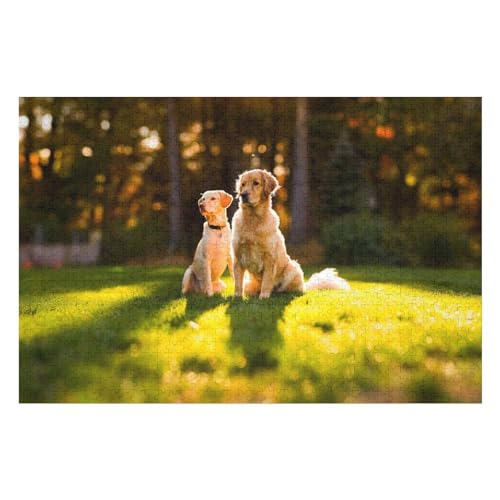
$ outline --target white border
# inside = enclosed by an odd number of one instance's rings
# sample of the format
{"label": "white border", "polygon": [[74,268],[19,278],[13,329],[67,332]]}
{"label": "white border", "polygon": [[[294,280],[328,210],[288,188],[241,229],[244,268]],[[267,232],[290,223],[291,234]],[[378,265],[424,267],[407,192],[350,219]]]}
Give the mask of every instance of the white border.
{"label": "white border", "polygon": [[[495,73],[498,39],[494,8],[468,2],[344,2],[340,5],[316,1],[273,4],[259,0],[249,3],[192,1],[180,6],[150,2],[35,2],[26,0],[2,14],[2,143],[2,162],[7,173],[1,210],[7,237],[2,238],[3,285],[6,325],[2,333],[2,457],[7,460],[2,488],[15,498],[149,498],[163,492],[175,498],[394,498],[498,498],[499,488],[492,469],[499,446],[498,333],[493,315],[498,277],[494,257],[499,254],[494,221],[498,172],[499,81]],[[483,405],[217,405],[213,406],[163,405],[17,405],[17,142],[17,97],[21,95],[183,95],[312,95],[316,96],[383,95],[452,95],[483,96],[484,260]]]}

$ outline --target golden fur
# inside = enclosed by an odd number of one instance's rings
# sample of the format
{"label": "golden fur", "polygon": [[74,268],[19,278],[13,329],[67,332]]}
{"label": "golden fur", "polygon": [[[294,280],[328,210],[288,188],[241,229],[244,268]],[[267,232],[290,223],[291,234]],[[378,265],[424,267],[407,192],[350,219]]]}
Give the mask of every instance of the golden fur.
{"label": "golden fur", "polygon": [[257,295],[261,298],[268,298],[272,292],[304,292],[304,281],[303,272],[299,264],[288,256],[284,238],[279,228],[280,221],[278,215],[271,207],[271,198],[274,192],[280,187],[276,178],[266,170],[255,169],[243,173],[239,177],[236,184],[236,189],[239,199],[239,207],[234,216],[232,222],[233,229],[232,240],[235,261],[234,266],[235,296],[242,296],[243,292],[249,295]]}
{"label": "golden fur", "polygon": [[[186,269],[182,283],[182,294],[202,293],[210,296],[225,289],[225,285],[220,278],[228,265],[231,275],[233,271],[231,240],[231,232],[226,211],[233,201],[233,197],[223,190],[204,192],[198,202],[199,209],[206,220],[203,226],[203,235],[196,249],[192,265]],[[216,226],[221,228],[210,228],[210,226]]]}

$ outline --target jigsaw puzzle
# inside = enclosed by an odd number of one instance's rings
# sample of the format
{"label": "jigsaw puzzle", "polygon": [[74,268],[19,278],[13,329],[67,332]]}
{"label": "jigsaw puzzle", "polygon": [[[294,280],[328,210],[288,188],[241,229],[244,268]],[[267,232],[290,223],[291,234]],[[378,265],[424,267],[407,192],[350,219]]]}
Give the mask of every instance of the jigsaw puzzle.
{"label": "jigsaw puzzle", "polygon": [[482,402],[481,269],[481,98],[283,98],[194,98],[59,98],[21,97],[19,106],[20,262],[19,402],[96,403],[325,403]]}

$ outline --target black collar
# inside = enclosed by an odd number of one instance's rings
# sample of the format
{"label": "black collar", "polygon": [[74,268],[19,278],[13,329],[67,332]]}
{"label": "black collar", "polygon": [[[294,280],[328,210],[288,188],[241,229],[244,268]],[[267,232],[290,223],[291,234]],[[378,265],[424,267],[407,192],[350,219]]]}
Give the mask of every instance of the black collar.
{"label": "black collar", "polygon": [[210,229],[221,230],[222,230],[222,228],[226,227],[226,225],[222,226],[212,225],[208,224],[208,226]]}

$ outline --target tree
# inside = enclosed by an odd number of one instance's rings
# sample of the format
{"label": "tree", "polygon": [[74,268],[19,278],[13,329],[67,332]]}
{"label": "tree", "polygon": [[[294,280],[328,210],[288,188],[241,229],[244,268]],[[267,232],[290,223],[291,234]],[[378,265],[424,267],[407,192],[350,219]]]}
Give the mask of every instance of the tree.
{"label": "tree", "polygon": [[177,250],[180,244],[182,223],[181,216],[181,176],[179,160],[179,148],[177,140],[177,115],[175,98],[167,98],[167,152],[168,160],[169,182],[169,246],[168,250],[170,254]]}
{"label": "tree", "polygon": [[20,241],[31,242],[38,227],[45,242],[69,241],[75,231],[84,238],[87,231],[102,230],[102,256],[104,262],[125,262],[131,258],[158,257],[166,252],[192,251],[198,240],[200,216],[195,203],[200,191],[218,187],[232,193],[237,175],[246,169],[259,166],[274,171],[283,187],[274,202],[289,242],[301,243],[318,234],[326,218],[376,204],[377,212],[401,222],[422,212],[456,213],[478,237],[481,226],[481,99],[475,98],[71,98],[28,97],[20,99]]}
{"label": "tree", "polygon": [[323,214],[334,215],[339,215],[369,207],[371,198],[367,190],[367,180],[363,178],[362,164],[354,149],[348,130],[344,128],[341,132],[333,151],[330,155],[330,160],[321,173],[321,182],[318,187],[318,191]]}
{"label": "tree", "polygon": [[308,156],[308,119],[307,98],[303,97],[299,97],[296,101],[296,125],[295,148],[295,163],[292,175],[292,183],[291,214],[292,222],[290,234],[290,242],[293,244],[301,243],[305,241],[308,235],[308,217],[309,195]]}

